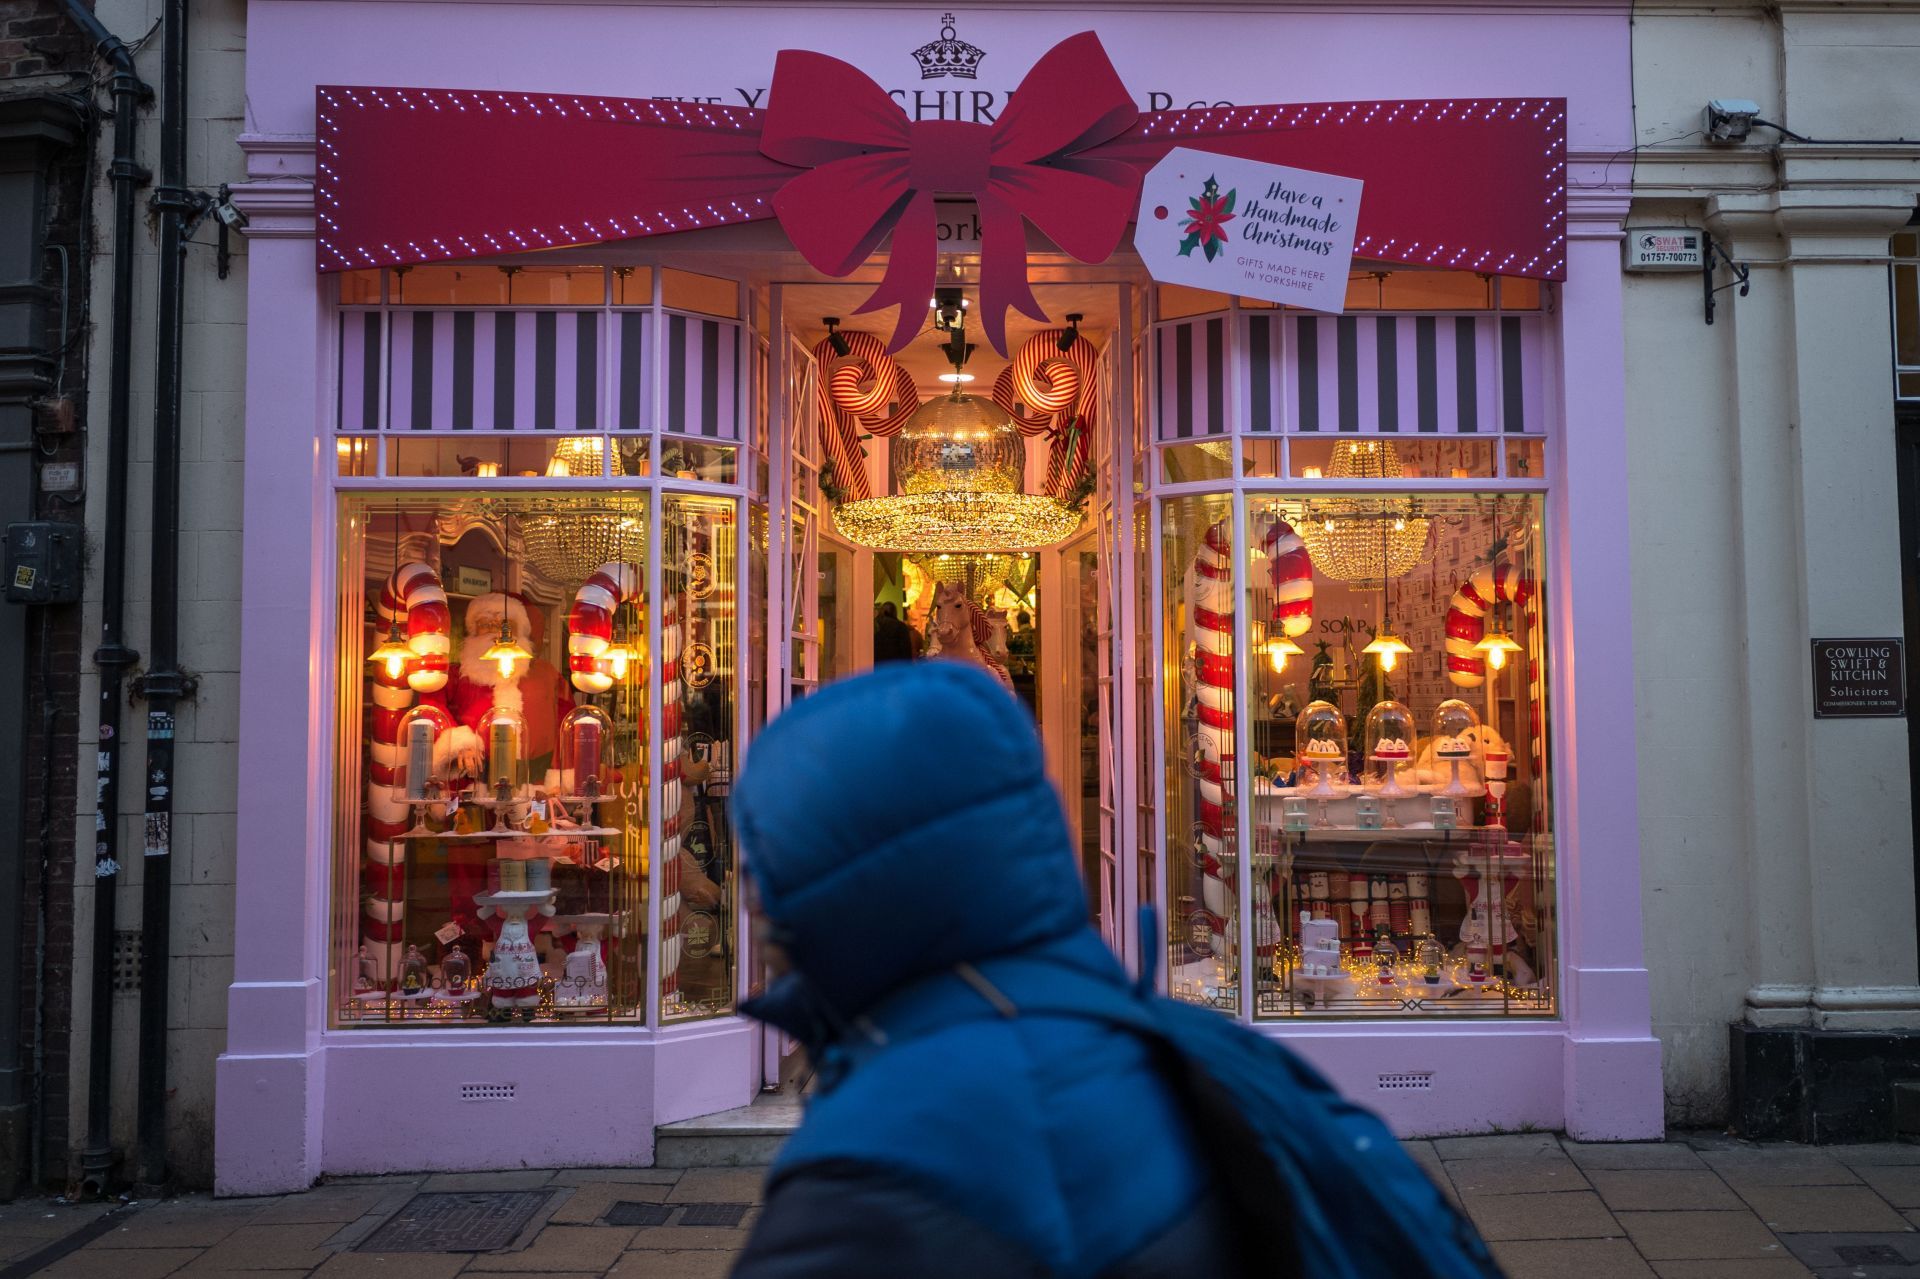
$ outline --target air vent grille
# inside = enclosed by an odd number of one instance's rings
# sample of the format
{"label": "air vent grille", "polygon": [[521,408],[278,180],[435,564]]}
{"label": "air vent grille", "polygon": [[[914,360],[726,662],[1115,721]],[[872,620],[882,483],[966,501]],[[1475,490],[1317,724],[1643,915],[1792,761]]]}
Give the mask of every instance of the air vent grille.
{"label": "air vent grille", "polygon": [[1433,1072],[1397,1072],[1379,1074],[1378,1079],[1378,1088],[1382,1091],[1429,1091],[1433,1086]]}
{"label": "air vent grille", "polygon": [[115,994],[136,994],[142,987],[143,935],[139,930],[117,930],[114,934],[112,961],[112,989]]}
{"label": "air vent grille", "polygon": [[464,1102],[504,1102],[516,1100],[517,1085],[513,1083],[489,1083],[471,1082],[460,1085],[459,1098]]}

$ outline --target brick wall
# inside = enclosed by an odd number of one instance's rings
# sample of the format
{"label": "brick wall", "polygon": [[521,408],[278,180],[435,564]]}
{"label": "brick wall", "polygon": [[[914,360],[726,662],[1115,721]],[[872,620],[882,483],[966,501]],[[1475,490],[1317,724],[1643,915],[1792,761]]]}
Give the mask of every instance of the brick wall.
{"label": "brick wall", "polygon": [[0,83],[86,66],[88,53],[84,37],[80,37],[56,0],[0,0]]}
{"label": "brick wall", "polygon": [[[26,658],[26,713],[18,732],[28,766],[23,798],[25,891],[20,919],[4,922],[20,951],[22,1051],[35,1074],[40,1163],[27,1176],[50,1189],[65,1188],[70,1136],[69,1054],[74,971],[73,934],[76,781],[78,769],[79,676],[83,638],[81,608],[42,608],[29,615]],[[71,404],[72,433],[38,435],[39,466],[82,464],[87,413],[89,267],[93,245],[103,237],[90,216],[90,152],[84,142],[56,156],[49,173],[44,243],[65,253],[46,253],[42,282],[52,293],[46,308],[45,345],[56,350],[49,396],[65,396]],[[51,98],[72,101],[78,118],[88,85],[90,48],[56,0],[0,0],[0,93],[10,98]],[[80,523],[84,515],[76,497],[39,491],[35,497],[35,518]],[[60,332],[62,295],[65,299],[65,333]]]}

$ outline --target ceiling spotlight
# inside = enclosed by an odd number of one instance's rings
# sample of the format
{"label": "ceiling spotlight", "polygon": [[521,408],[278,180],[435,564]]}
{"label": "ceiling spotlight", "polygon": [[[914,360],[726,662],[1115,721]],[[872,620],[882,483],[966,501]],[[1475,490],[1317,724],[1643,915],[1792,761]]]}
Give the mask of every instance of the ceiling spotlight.
{"label": "ceiling spotlight", "polygon": [[945,286],[937,288],[929,307],[935,311],[934,324],[936,329],[943,331],[954,330],[964,325],[965,313],[970,304],[959,287]]}
{"label": "ceiling spotlight", "polygon": [[1068,330],[1057,339],[1057,349],[1063,353],[1069,352],[1079,338],[1078,325],[1084,318],[1083,313],[1069,313],[1065,316],[1069,326]]}
{"label": "ceiling spotlight", "polygon": [[839,317],[822,317],[822,322],[828,329],[828,342],[835,355],[844,358],[850,354],[850,342],[846,336],[838,331]]}
{"label": "ceiling spotlight", "polygon": [[937,378],[944,383],[959,384],[969,383],[975,380],[975,375],[958,370],[939,374]]}

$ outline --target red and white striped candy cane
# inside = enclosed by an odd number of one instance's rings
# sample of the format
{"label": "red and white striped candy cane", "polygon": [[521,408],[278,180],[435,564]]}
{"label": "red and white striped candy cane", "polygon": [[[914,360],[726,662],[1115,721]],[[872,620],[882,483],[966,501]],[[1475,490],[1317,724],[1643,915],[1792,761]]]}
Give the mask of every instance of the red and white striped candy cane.
{"label": "red and white striped candy cane", "polygon": [[451,615],[437,570],[420,560],[399,566],[386,580],[376,598],[376,612],[382,628],[401,622],[413,655],[400,675],[390,675],[384,664],[376,664],[370,671],[367,698],[367,810],[362,872],[363,936],[389,979],[396,965],[396,944],[403,940],[405,909],[403,894],[405,843],[398,839],[411,825],[411,815],[400,779],[406,748],[400,737],[401,724],[417,692],[434,693],[447,684]]}
{"label": "red and white striped candy cane", "polygon": [[1262,544],[1268,559],[1273,606],[1270,622],[1280,622],[1284,636],[1292,638],[1306,633],[1312,626],[1313,585],[1311,560],[1303,540],[1286,520],[1271,516],[1262,533]]}
{"label": "red and white striped candy cane", "polygon": [[[677,993],[680,950],[680,856],[683,785],[681,778],[683,696],[679,667],[684,640],[674,597],[669,595],[663,608],[660,647],[662,682],[661,726],[663,768],[661,798],[662,832],[661,970],[663,995]],[[569,663],[572,683],[583,692],[605,693],[615,682],[603,655],[612,642],[614,618],[622,604],[640,602],[645,580],[639,565],[611,561],[598,567],[579,587],[569,617]]]}
{"label": "red and white striped candy cane", "polygon": [[[1203,905],[1214,927],[1214,952],[1224,954],[1227,946],[1226,927],[1232,890],[1223,878],[1227,849],[1234,836],[1229,813],[1235,766],[1234,613],[1232,520],[1218,520],[1205,533],[1186,578],[1189,627],[1198,651],[1196,670],[1196,758],[1191,762],[1197,778],[1197,850],[1201,862]],[[1272,616],[1289,636],[1303,633],[1312,625],[1312,565],[1298,536],[1286,521],[1270,515],[1255,516],[1256,538],[1266,561],[1275,601]],[[1258,936],[1278,938],[1277,924],[1266,918]],[[1264,899],[1258,909],[1270,910]]]}
{"label": "red and white striped candy cane", "polygon": [[407,684],[416,692],[437,692],[448,682],[451,645],[451,613],[438,571],[424,562],[416,561],[399,566],[384,585],[377,606],[382,624],[398,618],[404,622],[407,647],[415,654],[407,668]]}
{"label": "red and white striped candy cane", "polygon": [[[1485,635],[1485,617],[1499,600],[1523,610],[1528,629],[1527,682],[1530,757],[1533,775],[1539,776],[1544,766],[1544,689],[1540,658],[1541,638],[1535,582],[1523,567],[1503,558],[1492,565],[1482,567],[1455,591],[1445,618],[1447,676],[1452,683],[1461,688],[1479,688],[1486,680],[1486,662],[1474,647]],[[1544,825],[1545,805],[1536,805],[1535,825]]]}
{"label": "red and white striped candy cane", "polygon": [[1520,567],[1503,558],[1496,563],[1482,567],[1457,589],[1453,596],[1445,618],[1447,676],[1454,685],[1464,688],[1477,688],[1484,682],[1486,674],[1485,660],[1474,648],[1485,635],[1484,618],[1500,600],[1526,610],[1531,629],[1534,586],[1532,578]]}
{"label": "red and white striped candy cane", "polygon": [[844,357],[833,349],[831,338],[824,339],[812,350],[819,367],[820,429],[823,449],[832,467],[833,478],[848,500],[862,500],[872,495],[858,438],[863,432],[882,437],[895,435],[920,404],[918,389],[910,375],[888,354],[884,343],[871,334],[848,329],[837,334],[847,342],[848,352]]}
{"label": "red and white striped candy cane", "polygon": [[663,602],[660,643],[662,762],[661,813],[662,817],[660,943],[662,997],[673,997],[678,992],[678,968],[681,956],[681,816],[683,804],[682,760],[683,696],[680,662],[684,641],[676,597],[670,593]]}
{"label": "red and white striped candy cane", "polygon": [[603,656],[613,641],[615,616],[621,606],[641,593],[645,579],[638,565],[611,561],[597,567],[579,587],[569,615],[568,651],[571,683],[582,692],[604,693],[612,687],[615,678]]}

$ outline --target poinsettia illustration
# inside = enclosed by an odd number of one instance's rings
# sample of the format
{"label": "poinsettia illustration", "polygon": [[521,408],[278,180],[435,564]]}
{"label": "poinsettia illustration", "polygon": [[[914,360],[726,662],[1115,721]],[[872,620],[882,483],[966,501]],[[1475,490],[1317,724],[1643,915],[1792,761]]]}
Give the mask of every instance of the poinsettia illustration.
{"label": "poinsettia illustration", "polygon": [[1236,217],[1234,210],[1237,200],[1237,189],[1230,190],[1222,197],[1216,177],[1211,176],[1205,181],[1202,194],[1189,200],[1190,210],[1183,229],[1186,238],[1180,243],[1179,256],[1188,256],[1198,246],[1205,257],[1209,262],[1218,255],[1229,238],[1225,225]]}

